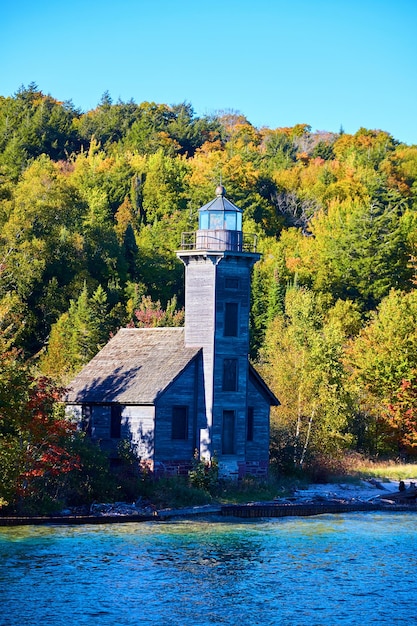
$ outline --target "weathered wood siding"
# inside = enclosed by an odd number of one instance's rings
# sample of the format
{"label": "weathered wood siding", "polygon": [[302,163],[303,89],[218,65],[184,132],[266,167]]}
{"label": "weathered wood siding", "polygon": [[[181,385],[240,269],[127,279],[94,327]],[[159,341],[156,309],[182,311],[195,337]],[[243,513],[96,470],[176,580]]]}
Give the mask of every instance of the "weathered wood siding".
{"label": "weathered wood siding", "polygon": [[258,460],[269,461],[270,421],[270,407],[269,402],[253,383],[249,379],[248,388],[248,406],[254,407],[253,420],[253,441],[246,441],[246,461],[256,461]]}
{"label": "weathered wood siding", "polygon": [[[248,378],[249,325],[251,268],[258,256],[249,254],[227,254],[217,266],[216,285],[216,309],[214,375],[213,425],[212,431],[213,447],[220,460],[230,461],[233,456],[237,463],[246,459],[246,429]],[[235,412],[235,449],[233,455],[222,455],[223,414],[225,410],[231,410]],[[224,359],[237,359],[237,391],[223,391],[223,367]],[[227,303],[236,303],[238,307],[238,329],[237,336],[225,336],[225,311]]]}
{"label": "weathered wood siding", "polygon": [[[201,358],[194,360],[168,389],[161,395],[156,404],[155,453],[155,457],[160,461],[191,461],[198,443],[200,428],[205,427],[205,415],[200,409],[204,406],[202,364]],[[172,439],[172,418],[174,406],[186,406],[188,411],[187,434],[187,439]]]}
{"label": "weathered wood siding", "polygon": [[185,274],[185,342],[187,346],[201,346],[203,350],[204,374],[204,423],[201,427],[199,441],[195,444],[203,457],[212,455],[211,441],[213,391],[214,340],[215,332],[216,264],[221,257],[217,255],[199,255],[181,257],[186,267]]}
{"label": "weathered wood siding", "polygon": [[141,460],[150,460],[154,458],[154,437],[155,415],[155,407],[147,405],[132,406],[124,406],[122,410],[122,437],[127,437],[135,447],[137,454]]}
{"label": "weathered wood siding", "polygon": [[[121,439],[126,439],[132,443],[135,447],[138,457],[144,460],[153,459],[154,449],[154,431],[155,407],[147,405],[139,406],[125,406],[121,405],[121,438],[111,438],[111,404],[93,404],[89,405],[91,413],[91,438],[95,441],[99,441],[102,448],[108,452],[113,456],[117,456],[117,448],[118,444]],[[82,421],[82,405],[67,405],[66,409],[66,413],[74,418],[81,427]]]}
{"label": "weathered wood siding", "polygon": [[[178,253],[186,266],[185,275],[185,339],[187,345],[201,345],[203,349],[206,425],[200,429],[200,453],[204,456],[207,451],[209,457],[214,454],[231,467],[235,463],[237,472],[238,462],[244,462],[246,457],[246,419],[247,413],[250,292],[251,270],[253,265],[259,258],[259,254],[232,252],[214,252],[209,251],[202,253]],[[225,410],[234,411],[234,454],[222,455],[223,418]],[[238,383],[236,391],[223,391],[223,365],[225,359],[236,359]],[[237,305],[237,336],[225,336],[225,309],[228,303]]]}

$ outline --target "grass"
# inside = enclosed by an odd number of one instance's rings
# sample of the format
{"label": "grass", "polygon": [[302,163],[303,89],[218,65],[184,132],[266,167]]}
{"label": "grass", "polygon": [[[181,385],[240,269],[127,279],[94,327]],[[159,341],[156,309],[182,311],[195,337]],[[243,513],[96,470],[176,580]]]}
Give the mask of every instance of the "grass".
{"label": "grass", "polygon": [[417,477],[417,464],[401,464],[386,462],[376,462],[355,470],[354,475],[361,479],[374,478],[383,481],[385,480],[396,481],[412,479]]}
{"label": "grass", "polygon": [[251,477],[247,477],[238,482],[230,481],[224,481],[214,495],[214,499],[221,504],[240,504],[248,502],[267,501],[271,501],[280,497],[285,497],[292,494],[295,489],[301,488],[308,483],[304,478],[288,477],[283,476],[278,478],[271,477],[267,480],[261,481]]}
{"label": "grass", "polygon": [[[401,463],[397,461],[391,460],[384,461],[371,459],[358,454],[350,454],[335,460],[324,459],[324,462],[318,464],[310,474],[310,482],[332,483],[337,482],[350,482],[354,483],[363,480],[376,479],[382,482],[387,481],[396,481],[417,479],[417,463]],[[316,480],[317,476],[321,478]]]}
{"label": "grass", "polygon": [[[252,477],[246,477],[238,482],[232,481],[220,481],[218,486],[210,493],[202,489],[198,489],[189,485],[187,479],[167,478],[150,484],[148,495],[149,499],[158,507],[176,508],[206,504],[241,504],[251,502],[262,502],[275,500],[280,497],[284,498],[293,494],[294,490],[307,488],[309,484],[316,481],[307,473],[299,473],[292,476],[270,476],[268,480],[261,481]],[[362,480],[376,479],[382,482],[406,480],[417,478],[417,464],[401,464],[393,462],[376,462],[359,457],[345,459],[342,467],[333,468],[333,471],[325,472],[326,478],[316,482],[332,483],[343,482],[358,483]]]}

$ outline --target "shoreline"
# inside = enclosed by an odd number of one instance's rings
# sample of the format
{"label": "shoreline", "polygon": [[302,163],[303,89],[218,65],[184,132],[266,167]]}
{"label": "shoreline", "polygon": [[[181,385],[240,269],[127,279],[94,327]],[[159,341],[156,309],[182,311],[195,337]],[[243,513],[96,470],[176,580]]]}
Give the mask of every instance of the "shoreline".
{"label": "shoreline", "polygon": [[212,505],[174,509],[164,509],[156,512],[152,515],[61,515],[39,516],[10,516],[0,517],[0,527],[5,527],[49,525],[53,526],[72,525],[99,525],[125,523],[160,522],[201,517],[208,518],[212,516],[225,518],[225,521],[232,518],[239,519],[260,519],[295,516],[300,517],[306,517],[327,514],[337,514],[353,512],[370,512],[374,511],[393,512],[417,512],[417,504],[404,504],[353,502],[290,503],[280,504],[273,502],[224,505]]}
{"label": "shoreline", "polygon": [[[254,519],[297,516],[305,517],[326,514],[379,511],[390,512],[417,512],[417,508],[415,482],[410,481],[406,491],[398,492],[398,482],[380,482],[372,479],[358,484],[341,483],[311,484],[305,489],[296,490],[291,497],[271,501],[247,502],[243,504],[213,504],[176,508],[153,509],[148,506],[139,509],[125,503],[103,504],[92,505],[90,513],[64,512],[51,515],[16,515],[0,516],[0,527],[9,527],[35,525],[84,525],[89,524],[98,525],[124,523],[161,522],[179,519],[211,518],[238,519]],[[407,498],[407,490],[411,497]]]}

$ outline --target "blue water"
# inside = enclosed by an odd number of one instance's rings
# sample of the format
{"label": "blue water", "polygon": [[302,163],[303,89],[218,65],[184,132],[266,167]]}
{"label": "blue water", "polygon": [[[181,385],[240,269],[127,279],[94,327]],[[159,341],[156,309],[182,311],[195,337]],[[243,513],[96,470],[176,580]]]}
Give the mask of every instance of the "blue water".
{"label": "blue water", "polygon": [[34,625],[48,626],[97,625],[108,626],[153,625],[168,626],[241,625],[266,625],[417,624],[416,595],[415,586],[417,574],[417,515],[404,513],[351,513],[346,515],[327,515],[305,518],[289,518],[237,523],[190,521],[92,526],[38,527],[0,528],[0,622],[1,626]]}

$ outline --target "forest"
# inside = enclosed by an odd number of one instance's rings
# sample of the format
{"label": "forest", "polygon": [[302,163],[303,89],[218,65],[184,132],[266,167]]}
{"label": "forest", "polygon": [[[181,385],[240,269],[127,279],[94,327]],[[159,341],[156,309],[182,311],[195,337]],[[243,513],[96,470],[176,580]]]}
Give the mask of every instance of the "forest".
{"label": "forest", "polygon": [[222,179],[229,199],[244,210],[244,232],[256,234],[262,258],[253,269],[251,317],[251,359],[282,404],[273,410],[271,428],[271,466],[280,473],[318,463],[329,463],[352,452],[379,458],[411,460],[417,455],[417,147],[399,142],[388,131],[362,128],[354,134],[313,131],[307,123],[274,129],[254,127],[244,115],[234,111],[220,111],[210,116],[196,117],[190,102],[175,105],[113,101],[107,91],[96,108],[83,113],[70,102],[61,102],[32,85],[20,87],[13,97],[0,97],[0,506],[36,491],[37,480],[48,480],[49,489],[78,489],[96,455],[62,416],[59,400],[67,384],[121,326],[181,326],[183,319],[183,267],[176,257],[182,232],[196,230],[198,208],[213,198],[216,185]]}

